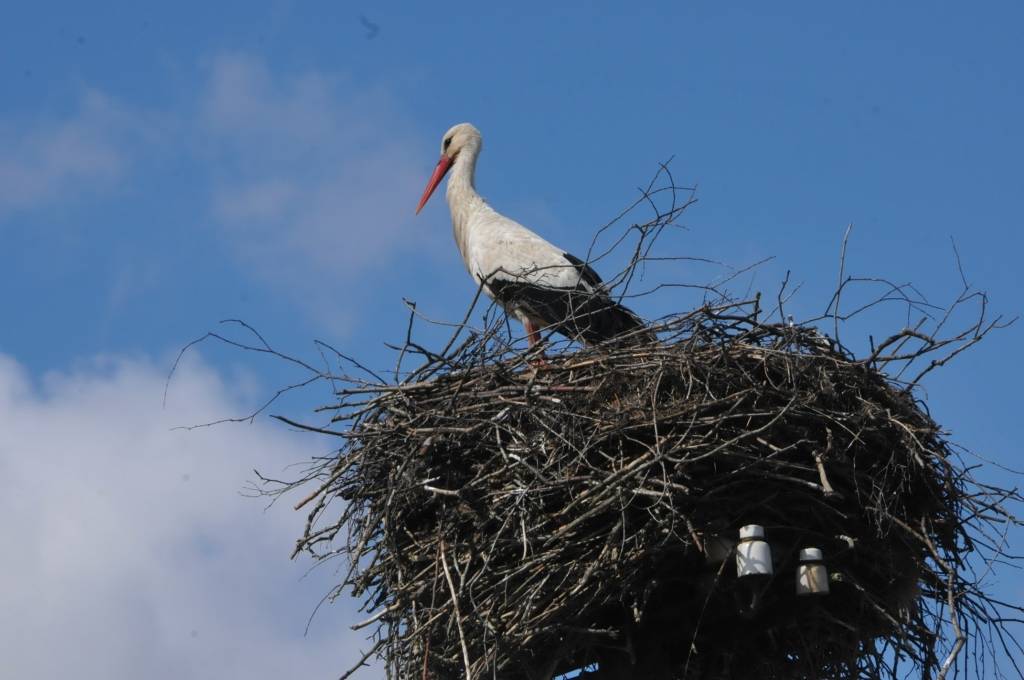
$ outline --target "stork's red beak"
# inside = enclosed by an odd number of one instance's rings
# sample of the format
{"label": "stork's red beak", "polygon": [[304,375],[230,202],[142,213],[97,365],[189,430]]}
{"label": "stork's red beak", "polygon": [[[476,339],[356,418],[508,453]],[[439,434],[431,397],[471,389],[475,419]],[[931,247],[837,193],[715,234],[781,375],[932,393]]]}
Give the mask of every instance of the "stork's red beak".
{"label": "stork's red beak", "polygon": [[452,165],[454,160],[443,154],[438,162],[418,205],[416,209],[416,214],[418,214],[428,201],[432,194]]}

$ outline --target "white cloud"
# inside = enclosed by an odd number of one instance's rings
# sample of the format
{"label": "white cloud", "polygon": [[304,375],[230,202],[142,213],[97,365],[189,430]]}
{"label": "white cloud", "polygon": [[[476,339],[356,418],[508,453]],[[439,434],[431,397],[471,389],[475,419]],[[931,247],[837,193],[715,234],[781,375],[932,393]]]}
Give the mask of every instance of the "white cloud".
{"label": "white cloud", "polygon": [[337,677],[364,644],[361,635],[346,629],[352,607],[339,603],[319,613],[308,638],[302,637],[306,619],[329,583],[328,571],[299,581],[308,564],[290,562],[287,555],[304,519],[281,504],[263,512],[264,503],[239,494],[256,468],[273,473],[308,456],[321,442],[294,436],[267,423],[178,431],[169,428],[242,412],[245,399],[199,361],[186,364],[172,382],[167,409],[161,407],[165,372],[144,360],[102,360],[68,373],[52,373],[35,385],[13,359],[0,355],[0,474],[5,486],[0,498],[0,535],[3,541],[0,596],[0,656],[6,676],[41,678],[228,678]]}
{"label": "white cloud", "polygon": [[255,274],[288,283],[307,294],[329,287],[330,299],[337,300],[342,285],[354,283],[369,270],[383,276],[397,256],[421,251],[436,239],[427,239],[428,230],[414,223],[413,209],[431,156],[428,147],[399,113],[400,107],[382,91],[358,87],[343,77],[316,73],[286,77],[275,76],[259,61],[240,55],[224,55],[213,61],[200,105],[204,144],[218,172],[213,208],[232,248]]}
{"label": "white cloud", "polygon": [[142,119],[131,114],[99,92],[87,91],[83,95],[77,111],[63,119],[42,121],[17,125],[10,121],[0,121],[0,218],[18,209],[34,208],[48,201],[67,199],[70,195],[108,186],[123,175],[130,164],[134,137],[146,134]]}

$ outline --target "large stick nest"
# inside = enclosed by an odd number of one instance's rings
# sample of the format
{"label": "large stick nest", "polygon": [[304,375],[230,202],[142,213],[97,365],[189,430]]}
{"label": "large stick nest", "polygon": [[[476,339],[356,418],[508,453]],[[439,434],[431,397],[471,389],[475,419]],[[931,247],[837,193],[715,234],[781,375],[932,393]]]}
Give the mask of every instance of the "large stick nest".
{"label": "large stick nest", "polygon": [[[394,677],[461,677],[467,662],[474,677],[543,677],[599,660],[603,669],[637,661],[636,677],[876,677],[883,662],[879,639],[928,670],[940,665],[934,650],[943,607],[976,604],[959,570],[973,545],[968,522],[979,520],[990,500],[973,485],[937,426],[907,391],[894,388],[870,363],[845,356],[814,330],[760,323],[733,305],[700,311],[678,320],[673,339],[655,344],[602,347],[554,357],[535,370],[516,362],[490,364],[384,390],[374,396],[351,434],[351,444],[333,467],[312,516],[319,519],[331,499],[344,500],[339,521],[308,532],[301,546],[312,550],[348,529],[346,550],[356,568],[344,579],[380,616]],[[705,549],[712,535],[729,535],[750,522],[765,526],[774,549],[776,577],[753,585],[742,583],[729,561],[709,566]],[[833,579],[830,596],[797,598],[794,583],[799,548],[821,547]]]}
{"label": "large stick nest", "polygon": [[[344,554],[349,564],[332,596],[348,592],[363,600],[373,644],[365,655],[383,658],[389,678],[549,678],[578,667],[594,678],[875,678],[947,674],[1017,650],[1006,623],[1019,609],[989,597],[980,584],[990,564],[1005,555],[1005,528],[1015,522],[1002,505],[1021,500],[1016,493],[979,484],[916,396],[919,377],[976,342],[1000,322],[985,321],[985,298],[966,287],[948,311],[925,310],[925,319],[891,336],[860,358],[814,328],[824,317],[840,325],[840,296],[856,280],[842,275],[826,316],[800,326],[783,315],[784,293],[766,314],[760,297],[735,302],[713,290],[699,310],[660,321],[660,340],[550,349],[543,364],[521,350],[496,319],[474,332],[463,322],[445,347],[432,352],[408,337],[392,380],[325,373],[341,401],[326,407],[334,425],[317,427],[282,418],[293,425],[344,438],[336,455],[316,462],[301,479],[272,489],[273,494],[311,483],[307,529],[295,548],[320,561]],[[687,207],[670,184],[660,189],[647,188],[637,205],[655,205],[655,218],[625,231],[636,235],[629,264],[610,286],[628,286],[648,257],[652,240]],[[772,578],[737,578],[734,553],[716,556],[714,549],[746,523],[764,525],[775,562]],[[794,589],[799,550],[820,547],[831,578],[829,595],[798,597]],[[961,331],[939,336],[957,307],[977,301],[981,313]],[[903,287],[886,284],[878,302],[899,300],[910,312],[929,307]],[[424,359],[420,368],[403,372],[400,362],[412,354]],[[895,377],[916,362],[924,365],[916,378]],[[658,197],[671,196],[669,208],[657,208]],[[274,352],[261,341],[248,349]],[[338,360],[366,369],[338,352]]]}

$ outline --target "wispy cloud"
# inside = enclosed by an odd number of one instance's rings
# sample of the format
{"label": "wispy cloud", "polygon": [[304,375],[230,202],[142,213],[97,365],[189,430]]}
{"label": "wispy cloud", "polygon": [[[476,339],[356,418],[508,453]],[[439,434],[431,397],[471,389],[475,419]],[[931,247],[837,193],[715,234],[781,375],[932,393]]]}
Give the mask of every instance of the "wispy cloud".
{"label": "wispy cloud", "polygon": [[165,373],[144,360],[103,360],[71,373],[53,373],[36,385],[13,359],[0,355],[0,468],[6,487],[0,498],[0,534],[5,542],[0,608],[0,651],[6,676],[44,678],[231,678],[334,677],[352,660],[363,640],[342,626],[343,610],[338,606],[320,614],[308,638],[302,637],[305,620],[329,584],[315,577],[301,584],[302,565],[288,562],[287,555],[302,518],[279,506],[261,514],[262,502],[239,495],[254,467],[273,471],[310,455],[289,434],[265,424],[172,432],[170,426],[204,421],[214,414],[237,414],[244,400],[216,374],[197,361],[186,365],[173,381],[167,409],[160,408]]}
{"label": "wispy cloud", "polygon": [[[247,275],[272,286],[314,315],[337,321],[344,297],[350,296],[349,310],[358,309],[352,290],[369,273],[385,278],[404,254],[438,252],[437,239],[426,238],[429,231],[414,223],[413,209],[433,150],[384,88],[358,84],[344,75],[319,71],[280,73],[257,58],[241,54],[223,54],[203,62],[194,86],[165,109],[142,109],[96,91],[85,92],[76,110],[63,118],[35,121],[0,116],[0,222],[20,212],[104,196],[117,186],[161,192],[160,201],[189,206],[207,206],[208,213],[195,213],[179,232],[204,231],[192,238],[209,239],[212,235]],[[117,218],[147,221],[148,215],[127,216],[122,210]],[[180,181],[183,168],[189,173],[189,182]],[[160,175],[170,166],[178,175]]]}
{"label": "wispy cloud", "polygon": [[18,122],[0,119],[0,219],[20,209],[30,209],[52,201],[66,201],[87,192],[105,188],[122,176],[130,166],[142,140],[151,138],[144,120],[97,91],[87,91],[82,96],[76,111],[61,119]]}
{"label": "wispy cloud", "polygon": [[225,55],[214,60],[200,102],[202,132],[217,174],[214,191],[214,211],[233,250],[258,275],[284,281],[309,293],[327,285],[334,300],[368,271],[377,271],[382,277],[397,257],[419,251],[428,245],[423,229],[414,229],[412,208],[421,183],[426,145],[400,113],[400,107],[383,91],[358,87],[345,77],[314,73],[292,76],[276,76],[263,63],[242,55]]}

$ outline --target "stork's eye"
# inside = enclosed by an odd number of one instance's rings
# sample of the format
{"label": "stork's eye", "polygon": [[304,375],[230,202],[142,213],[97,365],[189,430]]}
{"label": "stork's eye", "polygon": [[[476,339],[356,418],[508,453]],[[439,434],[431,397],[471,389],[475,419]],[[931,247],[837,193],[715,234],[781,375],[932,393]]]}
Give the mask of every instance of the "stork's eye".
{"label": "stork's eye", "polygon": [[453,139],[449,137],[444,140],[443,145],[443,146],[446,151],[449,147],[452,140]]}

